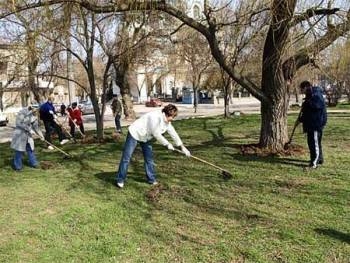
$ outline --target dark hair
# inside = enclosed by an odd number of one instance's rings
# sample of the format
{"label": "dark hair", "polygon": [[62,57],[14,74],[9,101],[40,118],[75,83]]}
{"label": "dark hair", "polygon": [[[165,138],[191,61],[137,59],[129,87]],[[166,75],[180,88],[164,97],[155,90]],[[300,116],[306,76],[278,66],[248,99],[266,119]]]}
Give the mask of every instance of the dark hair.
{"label": "dark hair", "polygon": [[308,81],[304,81],[302,82],[301,82],[299,87],[302,89],[304,89],[308,87],[311,87],[313,85]]}
{"label": "dark hair", "polygon": [[163,112],[164,112],[167,117],[171,116],[175,117],[177,114],[178,110],[176,106],[172,104],[169,104],[163,108],[162,111]]}
{"label": "dark hair", "polygon": [[77,102],[73,102],[72,105],[72,107],[76,107],[77,106]]}

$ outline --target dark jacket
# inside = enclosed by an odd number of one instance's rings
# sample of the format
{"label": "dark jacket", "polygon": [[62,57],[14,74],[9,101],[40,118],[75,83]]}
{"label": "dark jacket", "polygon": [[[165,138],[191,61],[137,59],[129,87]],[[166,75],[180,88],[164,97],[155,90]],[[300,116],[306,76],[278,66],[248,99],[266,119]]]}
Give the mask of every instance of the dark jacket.
{"label": "dark jacket", "polygon": [[318,87],[311,87],[311,89],[307,90],[305,99],[302,105],[302,111],[301,116],[299,120],[303,123],[303,128],[304,132],[321,131],[326,124],[327,118],[326,105],[323,96],[322,90]]}
{"label": "dark jacket", "polygon": [[122,105],[118,98],[114,98],[111,105],[111,108],[114,116],[119,115],[123,114],[122,113]]}
{"label": "dark jacket", "polygon": [[54,116],[49,112],[52,111],[55,115],[55,109],[52,103],[48,101],[47,102],[41,105],[40,108],[39,113],[40,111],[40,119],[44,121],[52,121],[54,120]]}

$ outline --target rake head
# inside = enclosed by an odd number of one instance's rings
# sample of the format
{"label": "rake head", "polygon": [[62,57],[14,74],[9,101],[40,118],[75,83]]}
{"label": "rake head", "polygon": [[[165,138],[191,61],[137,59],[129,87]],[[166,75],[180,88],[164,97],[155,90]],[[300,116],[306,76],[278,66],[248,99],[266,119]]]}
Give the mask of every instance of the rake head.
{"label": "rake head", "polygon": [[224,170],[221,172],[221,177],[226,180],[232,179],[233,175],[229,172]]}

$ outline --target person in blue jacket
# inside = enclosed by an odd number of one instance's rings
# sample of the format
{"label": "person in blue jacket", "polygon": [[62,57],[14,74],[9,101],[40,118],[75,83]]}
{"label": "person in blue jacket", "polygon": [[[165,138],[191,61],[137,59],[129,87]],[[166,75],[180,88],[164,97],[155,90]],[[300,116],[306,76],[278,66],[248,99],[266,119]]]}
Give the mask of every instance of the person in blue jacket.
{"label": "person in blue jacket", "polygon": [[[51,138],[51,134],[54,130],[57,134],[61,145],[62,145],[68,142],[70,142],[69,141],[63,133],[61,128],[57,123],[56,121],[57,117],[54,106],[53,105],[53,101],[54,99],[52,95],[48,98],[47,102],[41,105],[39,110],[40,114],[40,117],[44,124],[45,130],[45,140],[50,143],[52,143]],[[50,145],[48,145],[48,149],[53,150],[53,147]]]}
{"label": "person in blue jacket", "polygon": [[300,89],[301,93],[305,94],[304,102],[303,102],[301,110],[301,114],[299,120],[303,125],[303,130],[307,135],[307,141],[310,154],[310,160],[309,167],[314,169],[324,162],[322,147],[322,140],[323,128],[325,127],[327,120],[327,114],[325,101],[323,95],[322,89],[318,87],[314,86],[313,87],[309,81],[303,81],[300,85]]}

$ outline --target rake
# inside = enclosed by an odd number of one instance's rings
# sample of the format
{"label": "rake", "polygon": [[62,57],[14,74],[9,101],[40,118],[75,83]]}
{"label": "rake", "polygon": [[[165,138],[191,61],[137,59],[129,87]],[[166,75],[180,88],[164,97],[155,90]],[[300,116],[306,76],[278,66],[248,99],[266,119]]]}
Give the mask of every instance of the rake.
{"label": "rake", "polygon": [[301,109],[295,122],[291,135],[288,142],[286,144],[285,142],[284,149],[287,150],[288,150],[290,145],[292,142],[292,141],[295,131],[297,127],[300,123],[300,121],[299,120],[302,114],[302,109]]}
{"label": "rake", "polygon": [[[200,158],[193,155],[190,156],[190,157],[198,161],[208,165],[217,169],[222,172],[221,173],[221,174],[224,179],[231,179],[233,176],[230,172],[214,164]],[[174,150],[179,153],[184,154],[181,150],[175,149]]]}

